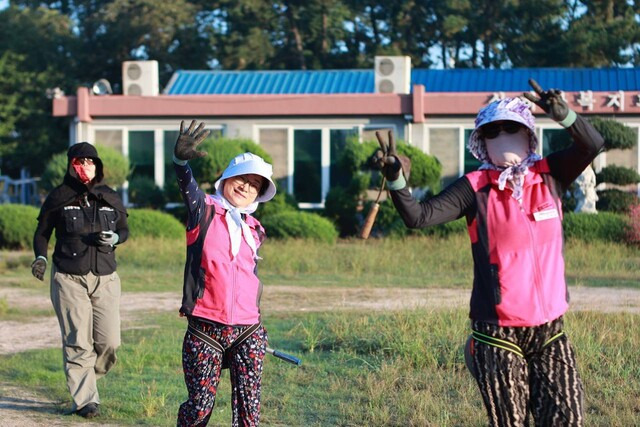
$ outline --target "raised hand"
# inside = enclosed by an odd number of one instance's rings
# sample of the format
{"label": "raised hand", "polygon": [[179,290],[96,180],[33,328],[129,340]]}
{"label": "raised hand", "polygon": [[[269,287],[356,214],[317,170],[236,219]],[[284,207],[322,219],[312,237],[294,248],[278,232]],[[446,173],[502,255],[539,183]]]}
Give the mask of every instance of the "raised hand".
{"label": "raised hand", "polygon": [[177,159],[184,161],[206,156],[206,152],[196,150],[197,145],[207,138],[210,132],[210,131],[204,129],[205,123],[201,122],[196,128],[196,120],[192,120],[189,128],[185,130],[184,125],[184,121],[181,121],[180,128],[180,132],[174,148],[174,154]]}
{"label": "raised hand", "polygon": [[383,138],[380,131],[376,131],[376,136],[378,140],[380,147],[374,154],[371,160],[373,167],[379,169],[389,181],[394,181],[399,178],[401,168],[401,164],[398,158],[396,146],[392,131],[388,131],[388,144]]}
{"label": "raised hand", "polygon": [[393,182],[399,178],[401,171],[404,171],[405,179],[408,181],[411,165],[410,159],[405,156],[398,155],[396,145],[392,131],[388,131],[388,144],[383,138],[381,132],[377,131],[376,134],[380,147],[374,154],[371,159],[371,163],[374,168],[381,170],[386,179]]}
{"label": "raised hand", "polygon": [[539,106],[551,118],[555,121],[560,122],[564,120],[568,115],[570,110],[568,104],[561,98],[561,91],[555,89],[543,90],[541,86],[533,79],[529,79],[529,83],[538,96],[536,97],[529,93],[523,93],[525,98]]}

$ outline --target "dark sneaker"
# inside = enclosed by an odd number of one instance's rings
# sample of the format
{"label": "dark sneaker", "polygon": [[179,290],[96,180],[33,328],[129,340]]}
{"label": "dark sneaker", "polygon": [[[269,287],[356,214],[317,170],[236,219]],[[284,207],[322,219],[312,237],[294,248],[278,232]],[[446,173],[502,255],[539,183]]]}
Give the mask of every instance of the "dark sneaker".
{"label": "dark sneaker", "polygon": [[99,409],[98,404],[94,403],[90,403],[85,406],[77,410],[76,413],[81,416],[85,418],[93,418],[99,415]]}

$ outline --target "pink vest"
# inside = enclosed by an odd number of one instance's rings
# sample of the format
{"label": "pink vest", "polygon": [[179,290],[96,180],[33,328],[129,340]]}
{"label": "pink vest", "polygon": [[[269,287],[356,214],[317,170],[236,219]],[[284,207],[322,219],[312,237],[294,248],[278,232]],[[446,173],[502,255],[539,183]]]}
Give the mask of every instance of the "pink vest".
{"label": "pink vest", "polygon": [[[192,315],[211,320],[228,325],[248,325],[258,323],[260,315],[258,306],[261,288],[260,282],[256,274],[256,262],[253,258],[252,250],[242,237],[239,253],[232,259],[230,237],[227,229],[225,215],[226,211],[208,196],[205,202],[215,208],[215,213],[207,230],[202,251],[201,272],[204,276],[204,288],[202,293],[196,301]],[[245,221],[250,228],[258,247],[262,240],[257,230],[264,236],[264,231],[260,223],[253,216],[247,215]],[[199,226],[187,233],[187,245],[196,240],[199,230]]]}
{"label": "pink vest", "polygon": [[536,326],[558,318],[568,310],[568,292],[564,275],[562,218],[561,202],[553,179],[549,174],[547,162],[543,159],[530,168],[526,176],[521,203],[514,199],[510,190],[499,191],[497,182],[500,172],[486,170],[473,172],[466,175],[476,193],[477,209],[475,217],[468,219],[468,230],[471,240],[475,266],[474,285],[471,302],[471,318],[498,324],[502,326]]}

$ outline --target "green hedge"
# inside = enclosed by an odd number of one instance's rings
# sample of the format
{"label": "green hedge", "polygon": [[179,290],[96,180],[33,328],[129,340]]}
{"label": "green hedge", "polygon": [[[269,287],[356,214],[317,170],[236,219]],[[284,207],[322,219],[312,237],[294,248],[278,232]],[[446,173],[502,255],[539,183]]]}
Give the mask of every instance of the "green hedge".
{"label": "green hedge", "polygon": [[172,215],[159,211],[148,209],[128,209],[129,216],[128,221],[129,229],[131,238],[146,236],[154,237],[177,238],[185,236],[185,226]]}
{"label": "green hedge", "polygon": [[37,226],[37,217],[39,213],[39,209],[29,205],[11,204],[0,204],[0,248],[7,249],[28,249],[32,247],[33,236]]}
{"label": "green hedge", "polygon": [[634,170],[629,168],[616,165],[610,165],[603,168],[600,172],[596,174],[596,179],[598,183],[605,182],[623,186],[633,184],[640,182],[640,174]]}
{"label": "green hedge", "polygon": [[628,231],[628,217],[624,215],[608,212],[599,212],[598,214],[576,213],[567,213],[564,218],[563,222],[564,234],[565,238],[577,238],[589,242],[597,240],[617,242],[624,242]]}
{"label": "green hedge", "polygon": [[599,199],[596,203],[596,207],[598,211],[603,211],[619,213],[628,213],[631,207],[640,203],[638,196],[632,193],[610,188],[609,190],[604,190],[597,192]]}
{"label": "green hedge", "polygon": [[287,211],[264,217],[261,222],[265,229],[268,236],[278,238],[308,238],[329,243],[334,243],[339,235],[332,222],[325,218],[315,214],[297,211]]}
{"label": "green hedge", "polygon": [[165,206],[166,200],[165,192],[157,186],[153,178],[146,176],[135,176],[129,182],[128,192],[129,194],[129,201],[139,208],[146,208],[159,209]]}

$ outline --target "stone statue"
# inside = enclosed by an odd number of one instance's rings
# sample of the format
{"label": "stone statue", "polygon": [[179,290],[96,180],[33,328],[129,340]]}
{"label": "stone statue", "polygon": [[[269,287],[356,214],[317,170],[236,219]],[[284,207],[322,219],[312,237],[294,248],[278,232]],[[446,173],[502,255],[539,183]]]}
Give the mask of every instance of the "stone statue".
{"label": "stone statue", "polygon": [[574,212],[579,213],[590,213],[597,214],[596,205],[598,198],[595,187],[596,187],[596,176],[591,166],[589,165],[576,180],[574,184],[573,196],[575,197],[577,203]]}

